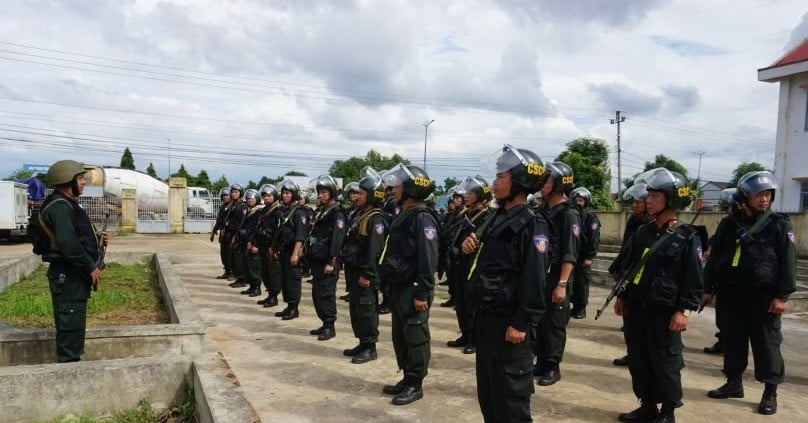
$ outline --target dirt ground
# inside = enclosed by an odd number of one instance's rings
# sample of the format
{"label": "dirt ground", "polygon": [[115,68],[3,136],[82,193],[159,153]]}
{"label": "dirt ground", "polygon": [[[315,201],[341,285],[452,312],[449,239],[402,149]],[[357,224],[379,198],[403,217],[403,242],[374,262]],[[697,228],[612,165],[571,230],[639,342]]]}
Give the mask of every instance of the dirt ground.
{"label": "dirt ground", "polygon": [[[481,422],[475,391],[474,355],[463,355],[459,349],[446,347],[446,341],[457,338],[454,310],[437,306],[446,296],[446,287],[439,287],[430,320],[432,355],[428,376],[424,382],[424,398],[408,406],[394,406],[381,391],[382,385],[399,381],[390,338],[390,315],[382,316],[378,360],[362,365],[351,364],[340,352],[357,344],[351,332],[346,301],[338,301],[337,337],[323,343],[307,333],[320,325],[311,303],[310,284],[304,283],[300,318],[285,322],[271,315],[281,307],[265,309],[214,277],[221,273],[217,243],[209,243],[206,235],[132,235],[112,238],[109,251],[111,257],[115,251],[168,252],[186,288],[208,325],[206,344],[208,350],[222,352],[230,364],[248,398],[263,422]],[[536,386],[531,405],[535,421],[580,422],[617,422],[617,414],[636,408],[628,369],[612,366],[612,360],[625,352],[619,319],[610,310],[597,322],[592,318],[607,294],[605,287],[592,287],[588,319],[570,322],[561,382],[549,387]],[[787,378],[779,390],[779,412],[768,418],[755,413],[764,386],[753,381],[751,364],[745,375],[746,399],[711,400],[705,392],[722,384],[721,358],[702,353],[702,348],[714,342],[714,311],[709,308],[700,315],[692,317],[685,335],[684,407],[676,411],[680,422],[787,422],[808,421],[808,322],[798,317],[784,319],[784,344]],[[30,252],[30,246],[1,243],[0,259]],[[341,295],[345,284],[341,281],[337,292]]]}

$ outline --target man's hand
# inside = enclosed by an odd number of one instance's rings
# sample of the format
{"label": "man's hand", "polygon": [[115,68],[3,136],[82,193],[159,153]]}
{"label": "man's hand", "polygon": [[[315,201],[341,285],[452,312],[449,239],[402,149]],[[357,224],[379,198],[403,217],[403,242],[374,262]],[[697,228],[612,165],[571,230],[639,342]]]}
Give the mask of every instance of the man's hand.
{"label": "man's hand", "polygon": [[674,332],[680,332],[685,330],[688,322],[688,318],[680,311],[675,311],[670,320],[669,329]]}
{"label": "man's hand", "polygon": [[618,298],[615,301],[615,302],[613,307],[615,315],[619,316],[623,316],[625,311],[624,303],[622,299]]}
{"label": "man's hand", "polygon": [[585,259],[582,264],[583,269],[584,268],[588,268],[592,266],[593,260],[591,259]]}
{"label": "man's hand", "polygon": [[418,311],[427,311],[429,307],[427,301],[420,300],[416,298],[413,299],[415,310]]}
{"label": "man's hand", "polygon": [[210,242],[213,242],[214,240],[215,235],[215,231],[212,231],[210,234]]}
{"label": "man's hand", "polygon": [[520,331],[516,329],[509,325],[507,329],[505,334],[505,338],[506,342],[509,342],[514,344],[518,344],[524,342],[526,338],[526,332]]}
{"label": "man's hand", "polygon": [[370,281],[364,277],[362,276],[360,276],[358,283],[359,286],[363,288],[368,288],[370,285]]}
{"label": "man's hand", "polygon": [[101,233],[101,241],[103,246],[106,247],[108,246],[109,240],[109,235],[106,231]]}
{"label": "man's hand", "polygon": [[98,287],[97,286],[100,282],[102,278],[102,271],[97,268],[95,268],[90,274],[91,282],[94,287]]}
{"label": "man's hand", "polygon": [[299,261],[299,256],[295,254],[293,254],[290,258],[290,265],[294,267],[298,265]]}
{"label": "man's hand", "polygon": [[702,298],[700,304],[700,309],[705,307],[712,302],[713,298],[713,295],[709,293],[702,294]]}
{"label": "man's hand", "polygon": [[324,273],[327,275],[331,275],[334,271],[335,267],[331,264],[327,264],[324,269]]}
{"label": "man's hand", "polygon": [[770,303],[770,306],[768,311],[769,313],[778,314],[782,314],[786,309],[786,302],[779,298],[773,298]]}
{"label": "man's hand", "polygon": [[566,287],[557,286],[556,287],[553,291],[552,296],[552,303],[557,304],[561,303],[565,300],[566,296]]}
{"label": "man's hand", "polygon": [[476,250],[477,246],[477,239],[476,234],[472,232],[462,243],[462,250],[464,254],[472,254]]}

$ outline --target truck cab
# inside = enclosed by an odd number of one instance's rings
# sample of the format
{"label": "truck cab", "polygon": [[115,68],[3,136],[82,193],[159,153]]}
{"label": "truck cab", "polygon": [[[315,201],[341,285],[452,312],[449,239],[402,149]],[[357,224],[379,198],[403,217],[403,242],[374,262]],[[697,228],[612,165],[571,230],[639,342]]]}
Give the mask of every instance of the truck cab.
{"label": "truck cab", "polygon": [[187,198],[186,207],[188,215],[192,218],[199,219],[208,219],[213,218],[213,204],[211,195],[208,189],[203,187],[186,187],[186,196]]}

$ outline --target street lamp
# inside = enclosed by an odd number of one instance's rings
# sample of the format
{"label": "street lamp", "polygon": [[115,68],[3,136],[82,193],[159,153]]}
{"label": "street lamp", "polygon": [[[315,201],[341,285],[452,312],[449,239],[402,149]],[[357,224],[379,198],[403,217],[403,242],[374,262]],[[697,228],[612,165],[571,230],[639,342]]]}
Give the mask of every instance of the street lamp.
{"label": "street lamp", "polygon": [[428,121],[427,121],[422,124],[425,128],[424,143],[424,151],[423,166],[425,172],[426,170],[426,166],[427,144],[427,137],[428,129],[429,125],[433,123],[436,119],[432,119]]}

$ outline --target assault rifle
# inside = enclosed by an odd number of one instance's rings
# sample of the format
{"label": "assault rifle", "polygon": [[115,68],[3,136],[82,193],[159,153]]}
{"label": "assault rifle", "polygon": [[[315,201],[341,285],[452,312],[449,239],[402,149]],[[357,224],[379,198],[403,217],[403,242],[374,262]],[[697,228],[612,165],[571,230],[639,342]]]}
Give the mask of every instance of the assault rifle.
{"label": "assault rifle", "polygon": [[[599,318],[615,297],[625,290],[628,284],[637,274],[644,265],[657,250],[661,250],[661,245],[655,245],[642,259],[620,278],[615,283],[601,308],[596,311],[595,321]],[[673,240],[672,236],[683,226],[681,226],[670,232],[664,242],[668,243]],[[702,211],[700,207],[688,226],[691,227]]]}
{"label": "assault rifle", "polygon": [[467,237],[469,233],[474,231],[476,227],[469,218],[467,214],[464,214],[463,219],[460,220],[453,225],[453,229],[455,229],[450,247],[453,251],[452,252],[455,257],[460,255],[459,248],[455,247],[459,239],[461,242],[464,240],[459,238],[463,237]]}
{"label": "assault rifle", "polygon": [[103,224],[101,231],[102,235],[101,243],[99,241],[98,250],[98,257],[96,265],[99,270],[104,270],[106,265],[105,266],[105,262],[106,246],[103,241],[103,235],[107,230],[110,215],[107,211]]}

